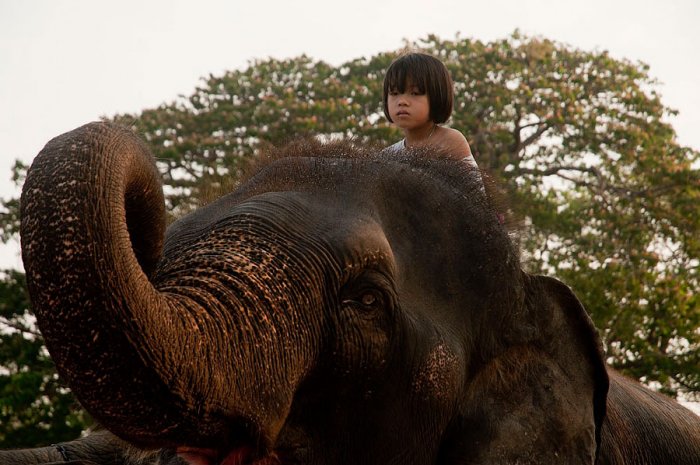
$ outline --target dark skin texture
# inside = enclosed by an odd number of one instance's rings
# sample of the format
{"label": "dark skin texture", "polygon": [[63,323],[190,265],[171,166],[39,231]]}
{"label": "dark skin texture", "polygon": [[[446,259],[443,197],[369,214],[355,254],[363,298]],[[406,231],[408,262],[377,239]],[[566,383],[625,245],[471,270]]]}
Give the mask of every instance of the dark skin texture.
{"label": "dark skin texture", "polygon": [[615,372],[611,372],[611,379],[607,413],[603,429],[603,444],[609,447],[602,447],[600,464],[621,465],[630,463],[655,465],[700,463],[700,422],[697,416],[670,399],[652,392],[637,383]]}
{"label": "dark skin texture", "polygon": [[7,465],[122,465],[142,463],[152,465],[184,465],[173,452],[168,450],[151,451],[146,453],[135,449],[106,430],[99,428],[90,432],[86,437],[65,443],[51,446],[31,449],[4,451],[0,451],[0,464]]}
{"label": "dark skin texture", "polygon": [[[137,446],[167,454],[145,457],[143,464],[174,460],[174,450],[192,463],[214,465],[289,463],[324,464],[592,464],[598,455],[608,461],[609,450],[628,447],[612,418],[604,424],[608,379],[597,333],[581,304],[567,287],[554,279],[522,273],[517,252],[481,184],[481,177],[459,162],[426,151],[394,157],[357,147],[313,144],[292,146],[260,167],[236,191],[174,223],[164,235],[163,198],[157,171],[143,144],[130,132],[106,123],[91,124],[52,140],[35,160],[26,180],[22,200],[22,245],[33,309],[59,371],[91,414],[116,435]],[[636,407],[640,415],[660,413],[659,426],[676,431],[663,412],[649,410],[613,377],[612,410]],[[690,458],[699,436],[697,422],[682,431]],[[629,441],[654,453],[654,445],[637,441]],[[124,456],[121,442],[108,446]],[[78,459],[105,461],[87,454]]]}

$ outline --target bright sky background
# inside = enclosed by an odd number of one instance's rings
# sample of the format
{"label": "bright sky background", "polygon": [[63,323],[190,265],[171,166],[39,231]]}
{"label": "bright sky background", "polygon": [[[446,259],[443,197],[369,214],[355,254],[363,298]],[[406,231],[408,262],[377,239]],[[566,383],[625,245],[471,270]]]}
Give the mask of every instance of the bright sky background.
{"label": "bright sky background", "polygon": [[[135,113],[192,93],[202,77],[244,67],[254,58],[286,58],[304,54],[338,65],[344,61],[400,48],[404,39],[415,40],[434,33],[445,39],[454,39],[457,34],[486,41],[507,37],[517,28],[529,35],[539,35],[585,50],[608,50],[614,57],[646,62],[651,66],[650,74],[661,81],[660,91],[666,105],[681,111],[672,121],[681,143],[700,150],[700,27],[700,0],[493,0],[476,2],[467,0],[353,0],[343,3],[321,0],[272,1],[268,0],[121,0],[115,3],[91,0],[0,0],[0,197],[17,194],[10,180],[10,169],[16,158],[29,162],[50,138],[97,118],[121,112]],[[22,267],[15,243],[0,249],[0,267]]]}
{"label": "bright sky background", "polygon": [[[17,193],[10,180],[10,170],[16,158],[29,162],[50,138],[97,118],[125,112],[135,113],[192,93],[203,76],[246,67],[250,59],[271,57],[284,58],[305,54],[337,65],[352,59],[402,47],[403,39],[416,40],[433,33],[444,39],[454,39],[456,34],[485,41],[505,38],[517,28],[527,34],[541,36],[585,50],[609,51],[613,57],[645,62],[651,66],[650,74],[661,82],[660,92],[666,105],[681,111],[672,121],[681,144],[700,149],[700,1],[696,0],[447,0],[353,0],[341,3],[325,0],[246,0],[123,0],[112,2],[89,0],[0,0],[0,196],[7,197]],[[0,268],[21,268],[17,243],[0,248]]]}

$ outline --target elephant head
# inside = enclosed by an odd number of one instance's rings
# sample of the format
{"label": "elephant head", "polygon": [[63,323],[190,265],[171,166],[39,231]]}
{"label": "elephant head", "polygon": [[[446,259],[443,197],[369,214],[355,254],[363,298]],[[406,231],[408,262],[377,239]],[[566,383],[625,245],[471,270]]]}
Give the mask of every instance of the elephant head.
{"label": "elephant head", "polygon": [[567,287],[555,280],[522,272],[517,251],[486,194],[479,174],[456,161],[419,151],[391,156],[349,145],[301,144],[261,165],[233,192],[175,222],[164,232],[164,204],[159,174],[145,146],[131,132],[107,123],[92,123],[50,141],[30,168],[22,195],[22,249],[33,307],[57,368],[89,412],[114,434],[138,446],[173,448],[192,464],[305,463],[315,464],[544,463],[591,464],[596,454],[608,383],[597,334],[580,303]]}

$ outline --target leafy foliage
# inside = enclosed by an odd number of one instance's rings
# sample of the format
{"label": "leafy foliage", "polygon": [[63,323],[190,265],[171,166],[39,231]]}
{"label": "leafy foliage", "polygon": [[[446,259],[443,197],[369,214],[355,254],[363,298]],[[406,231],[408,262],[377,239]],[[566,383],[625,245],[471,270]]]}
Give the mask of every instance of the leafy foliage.
{"label": "leafy foliage", "polygon": [[532,271],[557,275],[575,289],[604,335],[611,364],[636,377],[657,384],[668,393],[700,391],[698,277],[700,172],[696,169],[699,153],[676,144],[674,131],[663,119],[674,112],[663,106],[645,66],[612,59],[605,53],[590,53],[567,49],[547,40],[522,38],[517,34],[508,40],[492,44],[442,42],[430,38],[431,50],[444,50],[445,57],[465,57],[450,62],[457,81],[470,84],[470,96],[452,123],[472,136],[479,162],[504,180],[529,226],[524,247]]}
{"label": "leafy foliage", "polygon": [[[441,57],[455,79],[456,101],[451,125],[468,136],[479,164],[504,184],[525,224],[523,247],[529,270],[559,276],[577,291],[605,336],[611,363],[629,374],[660,385],[669,394],[700,391],[698,354],[700,311],[697,304],[699,241],[698,199],[700,180],[697,151],[677,145],[673,128],[664,120],[675,112],[663,105],[645,65],[612,58],[605,52],[584,52],[545,39],[524,37],[518,33],[504,40],[488,43],[464,39],[442,40],[434,36],[406,45]],[[239,168],[267,144],[280,144],[288,139],[307,134],[390,143],[401,137],[381,116],[381,83],[384,70],[397,53],[393,52],[351,61],[335,68],[304,56],[287,60],[254,61],[248,69],[210,78],[187,99],[136,115],[119,116],[116,120],[129,122],[150,141],[174,192],[170,198],[174,207],[183,206],[188,198],[201,198],[203,189],[235,178]],[[187,176],[176,177],[177,169]]]}
{"label": "leafy foliage", "polygon": [[29,305],[23,273],[7,270],[0,281],[0,360],[2,364],[0,371],[0,445],[4,448],[16,448],[50,444],[77,437],[89,422],[89,418],[76,403],[69,390],[61,384],[39,334],[33,323],[33,316],[28,312]]}
{"label": "leafy foliage", "polygon": [[[500,181],[512,200],[512,211],[522,219],[522,251],[528,271],[558,276],[574,289],[601,329],[612,365],[672,395],[700,393],[700,283],[697,276],[700,265],[700,152],[678,145],[673,128],[666,121],[675,111],[664,106],[646,65],[617,59],[604,52],[587,52],[541,38],[525,37],[516,31],[511,37],[488,43],[467,39],[443,40],[433,35],[405,46],[435,55],[444,61],[455,79],[455,110],[450,125],[466,134],[479,165]],[[152,149],[164,178],[169,209],[177,216],[232,186],[247,163],[271,145],[280,145],[297,137],[313,135],[322,139],[347,138],[388,145],[401,137],[399,131],[385,122],[381,107],[382,74],[398,52],[394,51],[333,66],[304,56],[283,60],[256,60],[245,69],[205,78],[190,96],[135,115],[116,115],[113,119],[141,133]],[[5,201],[0,223],[5,239],[17,232],[17,200]],[[25,167],[14,169],[19,182]],[[0,363],[5,366],[13,360],[8,354]]]}
{"label": "leafy foliage", "polygon": [[361,136],[360,139],[386,141],[398,137],[398,132],[384,124],[375,125],[381,114],[381,76],[393,55],[385,54],[368,61],[363,59],[355,60],[337,68],[304,56],[293,59],[254,61],[248,69],[231,71],[220,77],[211,76],[186,99],[135,115],[120,115],[113,118],[142,134],[150,144],[164,174],[165,183],[172,189],[168,198],[172,208],[190,207],[200,199],[204,190],[216,188],[236,179],[246,161],[271,145],[279,145],[296,138],[312,135],[323,135],[336,138]]}

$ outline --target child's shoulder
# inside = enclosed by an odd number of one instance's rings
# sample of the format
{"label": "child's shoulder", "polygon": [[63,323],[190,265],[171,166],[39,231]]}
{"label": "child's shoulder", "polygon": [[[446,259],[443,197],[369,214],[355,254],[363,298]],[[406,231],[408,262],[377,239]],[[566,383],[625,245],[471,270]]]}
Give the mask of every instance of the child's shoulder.
{"label": "child's shoulder", "polygon": [[441,146],[448,150],[448,152],[460,157],[471,155],[471,150],[465,136],[459,131],[455,129],[446,127],[439,127],[439,131],[435,131],[439,137],[436,142]]}
{"label": "child's shoulder", "polygon": [[465,137],[460,131],[453,128],[445,127],[441,127],[442,130],[444,130],[446,140],[461,141],[467,142]]}

